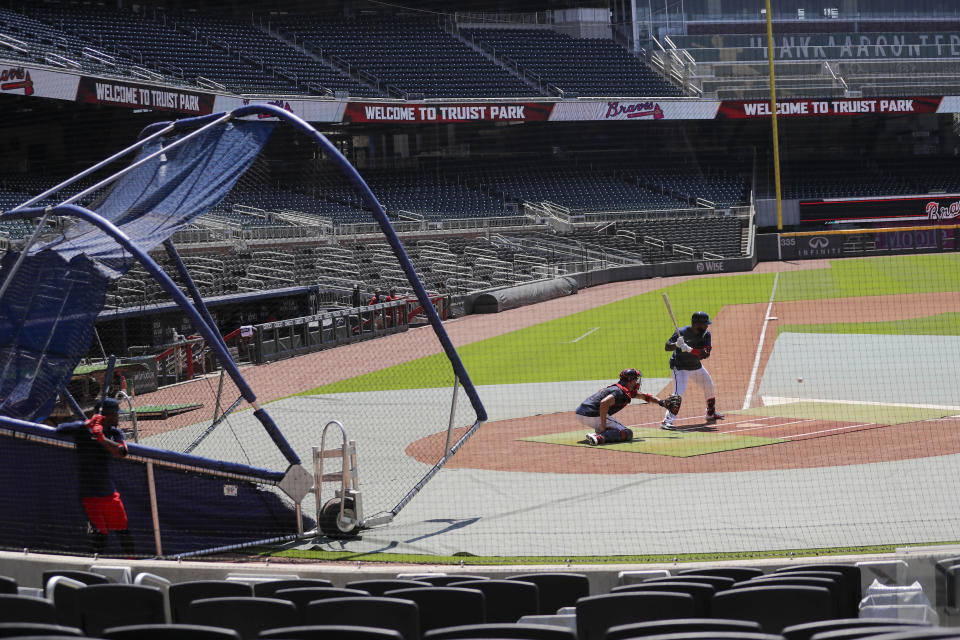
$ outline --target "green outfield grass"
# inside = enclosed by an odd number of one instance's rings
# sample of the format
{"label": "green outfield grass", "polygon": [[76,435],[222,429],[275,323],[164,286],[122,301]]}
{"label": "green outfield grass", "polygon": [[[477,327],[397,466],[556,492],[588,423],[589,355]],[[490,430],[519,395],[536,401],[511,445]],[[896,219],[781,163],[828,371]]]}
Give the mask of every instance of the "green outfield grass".
{"label": "green outfield grass", "polygon": [[826,419],[844,422],[863,423],[871,423],[889,425],[917,422],[942,418],[956,413],[950,410],[892,406],[888,405],[874,405],[801,401],[793,403],[779,404],[742,410],[738,410],[738,414],[804,419]]}
{"label": "green outfield grass", "polygon": [[785,332],[806,333],[851,334],[896,335],[948,335],[953,336],[960,335],[960,313],[950,312],[923,317],[883,322],[839,323],[791,325],[778,327],[778,335]]}
{"label": "green outfield grass", "polygon": [[[673,331],[660,294],[667,291],[680,324],[687,324],[692,311],[704,310],[714,317],[723,306],[768,302],[775,275],[750,273],[711,278],[695,278],[675,285],[470,344],[457,348],[474,385],[612,379],[620,369],[628,366],[640,368],[646,377],[668,377],[668,356],[662,347]],[[960,290],[960,256],[950,253],[831,261],[831,268],[781,273],[775,300],[784,301]],[[435,354],[396,366],[301,392],[307,394],[398,389],[452,387],[453,372],[444,354]],[[714,327],[718,334],[727,328]]]}
{"label": "green outfield grass", "polygon": [[776,558],[827,557],[874,554],[891,554],[904,547],[955,545],[959,541],[926,541],[907,544],[900,543],[884,545],[799,549],[788,548],[776,550],[732,552],[709,552],[690,554],[662,554],[609,556],[477,556],[467,553],[459,553],[445,556],[371,552],[330,551],[317,547],[310,549],[265,549],[260,552],[260,556],[290,558],[317,561],[366,562],[438,565],[502,566],[513,565],[569,565],[673,564],[697,562],[752,560]]}
{"label": "green outfield grass", "polygon": [[659,429],[641,428],[634,428],[634,440],[630,442],[609,444],[594,447],[584,442],[584,429],[532,437],[521,438],[517,440],[569,446],[576,446],[601,450],[645,454],[664,455],[674,457],[689,457],[779,443],[788,441],[783,439],[719,433],[707,431],[667,431]]}

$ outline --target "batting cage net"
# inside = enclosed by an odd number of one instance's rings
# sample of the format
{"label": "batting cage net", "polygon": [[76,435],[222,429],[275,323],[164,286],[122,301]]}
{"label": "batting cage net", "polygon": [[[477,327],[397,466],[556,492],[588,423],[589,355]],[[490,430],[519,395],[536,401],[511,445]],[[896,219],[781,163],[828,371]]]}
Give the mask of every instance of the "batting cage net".
{"label": "batting cage net", "polygon": [[[534,559],[609,562],[873,551],[956,541],[960,404],[955,354],[960,346],[960,283],[955,168],[938,172],[916,158],[896,158],[896,131],[871,147],[857,117],[817,127],[795,119],[782,123],[784,195],[778,210],[768,122],[525,123],[523,127],[423,124],[399,133],[383,124],[330,126],[324,135],[277,107],[255,104],[230,114],[146,127],[128,153],[110,158],[51,196],[36,188],[0,216],[11,230],[0,282],[0,547],[91,554],[174,557],[243,549],[298,558],[503,562]],[[105,398],[115,398],[128,456],[116,458],[85,421]],[[817,164],[834,147],[826,138],[843,141],[847,166],[872,157],[886,173],[825,172]],[[933,120],[938,135],[957,146],[950,119]]]}

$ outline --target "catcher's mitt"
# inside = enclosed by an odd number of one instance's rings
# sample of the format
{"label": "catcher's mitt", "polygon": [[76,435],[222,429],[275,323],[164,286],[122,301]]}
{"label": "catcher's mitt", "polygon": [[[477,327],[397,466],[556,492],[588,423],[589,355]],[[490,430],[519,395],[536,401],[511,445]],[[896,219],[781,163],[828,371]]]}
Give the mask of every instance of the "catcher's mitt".
{"label": "catcher's mitt", "polygon": [[682,400],[681,396],[675,394],[667,397],[667,398],[660,400],[659,404],[674,414],[678,414]]}

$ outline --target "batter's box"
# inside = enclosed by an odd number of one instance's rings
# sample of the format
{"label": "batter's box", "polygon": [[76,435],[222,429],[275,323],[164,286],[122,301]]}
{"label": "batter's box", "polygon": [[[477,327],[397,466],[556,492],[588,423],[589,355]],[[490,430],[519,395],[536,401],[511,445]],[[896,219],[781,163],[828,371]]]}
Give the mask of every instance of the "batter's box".
{"label": "batter's box", "polygon": [[610,450],[631,453],[651,454],[675,457],[689,457],[788,442],[788,439],[698,431],[667,431],[659,429],[634,428],[634,440],[630,442],[593,446],[586,443],[583,429],[520,439],[518,440],[560,445],[585,447],[600,450]]}

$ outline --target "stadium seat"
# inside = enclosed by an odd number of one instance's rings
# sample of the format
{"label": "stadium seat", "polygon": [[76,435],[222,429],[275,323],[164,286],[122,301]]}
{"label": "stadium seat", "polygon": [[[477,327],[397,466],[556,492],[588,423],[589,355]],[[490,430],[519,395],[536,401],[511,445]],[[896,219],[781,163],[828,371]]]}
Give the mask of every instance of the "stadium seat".
{"label": "stadium seat", "polygon": [[410,588],[425,587],[433,586],[427,582],[409,580],[387,579],[374,579],[372,580],[360,580],[350,581],[345,584],[345,588],[363,590],[374,596],[383,596],[387,591]]}
{"label": "stadium seat", "polygon": [[788,575],[784,577],[776,576],[763,576],[737,583],[734,588],[743,588],[747,587],[779,585],[792,586],[810,586],[826,588],[831,593],[832,609],[827,615],[831,618],[841,617],[848,614],[841,609],[845,604],[843,600],[844,593],[840,590],[840,584],[828,578],[800,575],[796,576]]}
{"label": "stadium seat", "polygon": [[926,626],[921,623],[913,621],[899,621],[858,618],[837,618],[837,619],[818,621],[789,626],[782,629],[782,634],[786,640],[810,640],[816,634],[855,628],[861,628],[896,625],[905,626]]}
{"label": "stadium seat", "polygon": [[371,627],[359,625],[305,625],[307,626],[289,627],[266,630],[260,633],[259,638],[263,640],[363,640],[403,640],[403,635],[398,631],[391,629]]}
{"label": "stadium seat", "polygon": [[241,636],[236,630],[210,626],[170,623],[172,624],[148,624],[124,626],[106,629],[100,636],[106,640],[240,640]]}
{"label": "stadium seat", "polygon": [[270,598],[246,597],[217,597],[197,600],[190,603],[183,618],[185,624],[221,627],[237,631],[242,640],[255,640],[260,631],[273,628],[295,626],[299,623],[299,615],[295,606],[289,601]]}
{"label": "stadium seat", "polygon": [[719,576],[733,578],[735,581],[740,582],[764,575],[761,569],[753,567],[707,567],[705,568],[695,568],[685,569],[677,571],[677,576],[693,575],[704,576]]}
{"label": "stadium seat", "polygon": [[653,583],[640,583],[618,586],[611,589],[610,593],[628,593],[650,591],[685,593],[691,595],[694,599],[694,611],[692,615],[696,616],[709,617],[710,613],[710,604],[713,596],[716,591],[713,586],[705,583],[674,581],[664,581]]}
{"label": "stadium seat", "polygon": [[434,576],[426,576],[415,578],[415,581],[426,582],[434,586],[449,586],[453,583],[459,583],[472,582],[489,580],[489,578],[481,576],[477,576],[438,575]]}
{"label": "stadium seat", "polygon": [[253,597],[253,586],[244,582],[221,580],[196,580],[171,584],[168,590],[168,596],[171,618],[171,622],[176,623],[183,622],[189,604],[196,600],[209,598],[228,597]]}
{"label": "stadium seat", "polygon": [[108,628],[138,624],[166,623],[166,604],[163,591],[159,588],[129,584],[102,584],[100,585],[89,585],[77,592],[77,602],[84,632],[95,637]]}
{"label": "stadium seat", "polygon": [[675,619],[656,620],[618,625],[609,628],[606,633],[605,640],[625,640],[632,638],[678,633],[706,631],[711,632],[725,631],[755,633],[761,633],[761,627],[757,622],[742,620],[731,620],[716,618],[673,618]]}
{"label": "stadium seat", "polygon": [[53,576],[46,584],[46,598],[53,601],[56,611],[56,622],[60,625],[79,628],[83,628],[83,624],[79,606],[79,592],[88,586],[74,579],[63,576]]}
{"label": "stadium seat", "polygon": [[456,582],[447,585],[453,587],[463,587],[480,591],[484,594],[486,605],[486,619],[488,623],[514,623],[525,615],[533,615],[539,613],[539,589],[534,583],[515,580],[482,580],[480,581]]}
{"label": "stadium seat", "polygon": [[96,573],[86,571],[72,570],[49,570],[42,573],[42,583],[46,586],[51,579],[58,576],[65,577],[78,581],[86,585],[105,584],[111,582],[106,576]]}
{"label": "stadium seat", "polygon": [[333,598],[309,603],[302,615],[306,625],[321,625],[325,624],[348,625],[361,621],[367,626],[395,630],[401,633],[405,640],[420,640],[420,612],[417,603],[411,600],[377,596]]}
{"label": "stadium seat", "polygon": [[276,580],[265,582],[258,582],[253,585],[254,596],[261,597],[273,597],[276,592],[283,589],[287,589],[313,587],[333,587],[333,582],[323,579],[313,579],[295,578],[297,579]]}
{"label": "stadium seat", "polygon": [[506,579],[532,583],[537,584],[540,610],[539,614],[548,615],[555,614],[560,608],[575,605],[578,599],[590,595],[590,584],[586,575],[574,573],[550,572],[510,575]]}
{"label": "stadium seat", "polygon": [[644,621],[677,618],[687,618],[696,616],[694,597],[690,594],[652,591],[616,593],[580,598],[576,604],[577,633],[579,640],[603,640],[607,631],[610,627]]}
{"label": "stadium seat", "polygon": [[9,638],[14,637],[46,635],[51,636],[83,636],[83,630],[73,627],[68,627],[60,625],[30,622],[0,622],[0,638]]}
{"label": "stadium seat", "polygon": [[438,628],[471,624],[478,624],[486,622],[486,606],[483,592],[466,587],[431,587],[403,589],[385,592],[385,597],[411,600],[417,604],[420,612],[420,625],[421,633]]}
{"label": "stadium seat", "polygon": [[712,615],[723,618],[757,621],[765,632],[778,634],[788,626],[830,618],[833,607],[832,595],[828,589],[821,587],[793,586],[765,586],[761,587],[735,588],[715,593],[711,606]]}
{"label": "stadium seat", "polygon": [[811,569],[785,572],[777,572],[765,575],[760,579],[777,579],[781,576],[787,575],[793,577],[828,579],[835,583],[835,587],[838,607],[837,617],[856,617],[859,601],[854,605],[853,599],[857,592],[851,583],[851,576],[838,571],[832,571]]}
{"label": "stadium seat", "polygon": [[666,578],[651,578],[644,580],[644,584],[650,583],[654,584],[660,582],[666,581],[673,582],[689,582],[709,584],[718,592],[731,588],[736,584],[736,580],[733,578],[722,576],[691,574],[671,576]]}
{"label": "stadium seat", "polygon": [[[893,633],[905,630],[902,625],[894,624],[888,625],[880,625],[869,627],[865,626],[819,632],[812,636],[810,640],[858,640],[861,638],[867,638],[879,635]],[[894,623],[899,621],[890,621]]]}
{"label": "stadium seat", "polygon": [[274,593],[272,597],[287,600],[294,603],[294,604],[303,617],[307,606],[310,602],[332,598],[353,597],[360,597],[369,596],[369,593],[361,590],[331,587],[298,587],[300,588],[282,589]]}
{"label": "stadium seat", "polygon": [[55,605],[45,598],[12,594],[0,594],[0,622],[29,622],[47,624],[60,624]]}
{"label": "stadium seat", "polygon": [[18,584],[15,579],[3,576],[0,576],[0,594],[18,594]]}
{"label": "stadium seat", "polygon": [[859,567],[849,564],[813,563],[815,564],[806,564],[783,567],[777,569],[775,573],[806,571],[829,571],[842,573],[846,578],[846,587],[848,591],[848,606],[847,611],[856,611],[860,601],[863,597],[861,583],[861,571]]}
{"label": "stadium seat", "polygon": [[645,636],[645,640],[782,640],[782,635],[758,632],[738,631],[689,631],[687,632],[678,632],[659,635]]}
{"label": "stadium seat", "polygon": [[476,638],[495,638],[503,640],[576,640],[576,635],[572,630],[564,627],[545,625],[524,624],[487,623],[483,624],[466,625],[436,629],[424,633],[424,640],[452,640]]}

